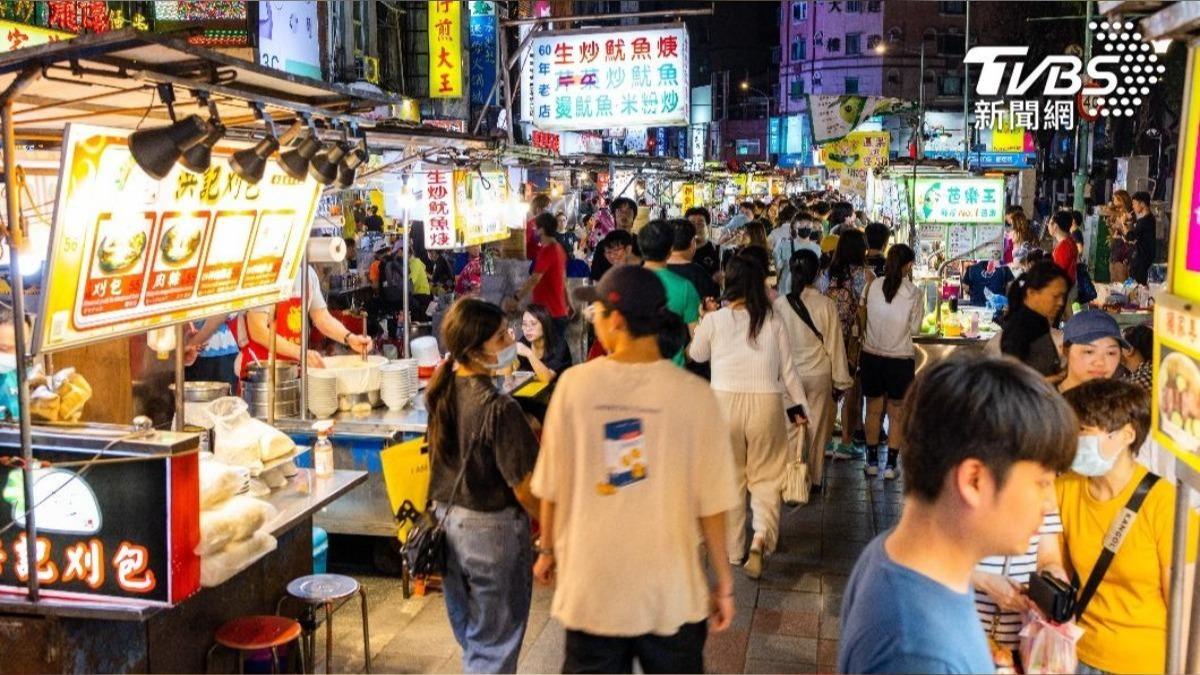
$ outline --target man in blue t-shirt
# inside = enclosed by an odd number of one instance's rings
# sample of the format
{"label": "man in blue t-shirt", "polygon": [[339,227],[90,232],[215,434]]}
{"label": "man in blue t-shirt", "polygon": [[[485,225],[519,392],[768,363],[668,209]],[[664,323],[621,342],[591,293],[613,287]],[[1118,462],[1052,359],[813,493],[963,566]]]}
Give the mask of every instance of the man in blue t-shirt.
{"label": "man in blue t-shirt", "polygon": [[1023,554],[1045,514],[1054,509],[1054,478],[1072,464],[1078,437],[1071,410],[1044,379],[1020,364],[993,357],[976,356],[946,360],[924,371],[910,391],[907,408],[893,435],[903,428],[902,462],[906,465],[905,507],[898,525],[869,544],[855,566],[844,595],[837,671],[843,673],[993,673],[993,660],[976,610],[970,579],[974,566],[986,556]]}

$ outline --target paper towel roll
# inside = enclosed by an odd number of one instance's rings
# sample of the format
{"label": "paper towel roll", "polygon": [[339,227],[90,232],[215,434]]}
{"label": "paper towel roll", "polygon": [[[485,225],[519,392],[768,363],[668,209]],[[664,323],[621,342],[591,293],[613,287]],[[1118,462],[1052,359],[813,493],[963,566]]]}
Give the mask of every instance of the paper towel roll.
{"label": "paper towel roll", "polygon": [[308,243],[308,255],[310,263],[335,263],[343,261],[346,256],[346,248],[345,239],[338,237],[312,237]]}

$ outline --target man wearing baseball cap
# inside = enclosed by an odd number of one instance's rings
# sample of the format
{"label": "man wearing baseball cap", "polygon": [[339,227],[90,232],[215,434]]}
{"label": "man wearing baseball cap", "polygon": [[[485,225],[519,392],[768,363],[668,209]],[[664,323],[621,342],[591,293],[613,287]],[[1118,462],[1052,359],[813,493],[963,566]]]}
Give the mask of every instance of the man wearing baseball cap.
{"label": "man wearing baseball cap", "polygon": [[[732,574],[724,552],[726,514],[737,502],[732,451],[725,422],[708,383],[664,359],[659,334],[670,333],[669,342],[686,339],[686,329],[679,317],[668,310],[665,289],[653,271],[627,265],[608,271],[596,286],[576,289],[575,300],[590,303],[587,313],[608,355],[569,369],[561,375],[545,419],[542,446],[531,486],[542,502],[535,579],[544,584],[557,583],[551,612],[567,629],[563,672],[631,672],[635,658],[644,672],[703,672],[703,646],[709,631],[726,630],[734,615]],[[703,539],[716,585],[710,588],[696,549]]]}
{"label": "man wearing baseball cap", "polygon": [[1129,347],[1116,320],[1106,312],[1098,310],[1088,310],[1072,316],[1066,323],[1063,330],[1063,349],[1066,359],[1066,375],[1058,385],[1058,390],[1063,393],[1091,380],[1113,378],[1120,364],[1122,349]]}

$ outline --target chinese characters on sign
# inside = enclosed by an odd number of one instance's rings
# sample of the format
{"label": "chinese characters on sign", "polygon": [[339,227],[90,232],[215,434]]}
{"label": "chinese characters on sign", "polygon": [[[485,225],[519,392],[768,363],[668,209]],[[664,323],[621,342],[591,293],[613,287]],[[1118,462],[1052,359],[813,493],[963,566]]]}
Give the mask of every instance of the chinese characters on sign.
{"label": "chinese characters on sign", "polygon": [[822,146],[826,166],[831,169],[859,169],[880,168],[888,166],[890,134],[886,132],[853,132],[842,139]]}
{"label": "chinese characters on sign", "polygon": [[[469,34],[470,38],[470,81],[471,103],[479,105],[486,104],[496,82],[497,20],[494,3],[480,0],[473,0],[470,4]],[[499,102],[499,98],[492,98],[493,106]]]}
{"label": "chinese characters on sign", "polygon": [[976,101],[974,113],[975,117],[974,128],[979,129],[993,129],[1004,130],[1018,128],[1022,130],[1021,137],[1023,150],[1023,130],[1035,131],[1044,130],[1074,130],[1076,113],[1075,102],[1070,99],[1050,99],[1040,106],[1038,100]]}
{"label": "chinese characters on sign", "polygon": [[71,38],[73,34],[0,20],[0,53],[5,53],[19,48],[36,46]]}
{"label": "chinese characters on sign", "polygon": [[138,169],[129,152],[126,132],[71,124],[64,140],[64,179],[59,184],[43,305],[36,332],[39,351],[52,351],[117,336],[143,332],[151,327],[272,303],[289,293],[315,209],[319,185],[309,177],[302,182],[289,178],[275,162],[268,163],[265,176],[257,185],[248,184],[230,170],[227,159],[243,144],[220,144],[214,149],[212,166],[201,176],[176,167],[160,182]]}
{"label": "chinese characters on sign", "polygon": [[687,31],[685,27],[646,26],[616,31],[568,32],[540,35],[532,39],[528,87],[532,123],[541,130],[583,130],[618,127],[683,126],[690,122],[690,87]]}
{"label": "chinese characters on sign", "polygon": [[992,223],[1002,223],[1004,213],[1004,178],[919,178],[916,182],[916,219],[918,223],[974,224]]}
{"label": "chinese characters on sign", "polygon": [[508,237],[509,186],[506,173],[502,171],[469,172],[464,170],[453,170],[430,165],[422,174],[418,172],[416,180],[424,180],[423,193],[419,188],[425,219],[424,241],[427,249],[445,250],[502,240]]}
{"label": "chinese characters on sign", "polygon": [[428,3],[429,81],[430,98],[458,98],[462,96],[461,12],[462,6],[460,2],[447,0],[433,0]]}
{"label": "chinese characters on sign", "polygon": [[1161,294],[1156,298],[1154,325],[1155,352],[1152,397],[1152,424],[1154,440],[1196,469],[1200,469],[1200,400],[1200,322],[1195,311],[1182,298]]}
{"label": "chinese characters on sign", "polygon": [[428,216],[425,231],[425,244],[427,249],[448,249],[457,246],[455,211],[456,195],[454,189],[454,171],[437,167],[430,167],[426,174],[425,203]]}

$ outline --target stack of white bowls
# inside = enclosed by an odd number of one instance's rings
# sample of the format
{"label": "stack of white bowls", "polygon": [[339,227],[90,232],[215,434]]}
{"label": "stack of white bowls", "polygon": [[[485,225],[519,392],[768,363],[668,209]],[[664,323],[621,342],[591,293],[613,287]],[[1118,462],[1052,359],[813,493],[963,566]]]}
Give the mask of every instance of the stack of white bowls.
{"label": "stack of white bowls", "polygon": [[308,377],[307,390],[308,408],[313,415],[319,418],[326,418],[338,411],[337,378],[334,372],[327,372],[321,369],[310,368],[307,373]]}
{"label": "stack of white bowls", "polygon": [[404,359],[387,363],[380,367],[381,381],[381,398],[390,410],[397,410],[406,407],[416,395],[418,388],[418,365],[416,359]]}

